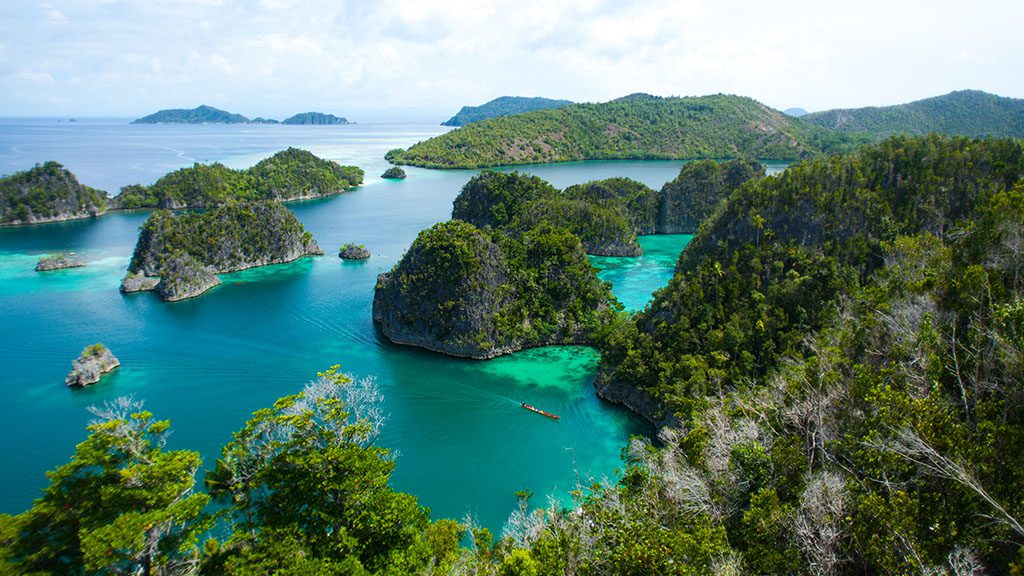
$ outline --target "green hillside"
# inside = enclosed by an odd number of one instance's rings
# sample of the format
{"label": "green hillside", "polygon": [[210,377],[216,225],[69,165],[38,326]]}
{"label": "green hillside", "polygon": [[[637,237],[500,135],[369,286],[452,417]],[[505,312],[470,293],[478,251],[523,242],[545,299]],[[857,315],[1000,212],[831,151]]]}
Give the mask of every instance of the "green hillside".
{"label": "green hillside", "polygon": [[793,160],[811,155],[822,147],[823,130],[808,125],[746,97],[724,95],[678,98],[666,98],[637,94],[602,104],[580,104],[476,122],[417,144],[406,150],[394,149],[386,156],[392,163],[438,168],[469,168],[596,159],[655,159],[730,158],[740,156],[764,159]]}
{"label": "green hillside", "polygon": [[954,135],[973,136],[1024,137],[1024,100],[1003,97],[975,90],[965,90],[909,103],[891,106],[827,110],[806,115],[801,119],[819,126],[847,133],[865,132],[881,137],[899,133],[921,135],[933,132]]}
{"label": "green hillside", "polygon": [[492,118],[513,115],[538,110],[556,108],[574,104],[568,100],[560,100],[537,97],[524,97],[502,96],[479,106],[465,106],[453,117],[441,124],[445,126],[460,126]]}

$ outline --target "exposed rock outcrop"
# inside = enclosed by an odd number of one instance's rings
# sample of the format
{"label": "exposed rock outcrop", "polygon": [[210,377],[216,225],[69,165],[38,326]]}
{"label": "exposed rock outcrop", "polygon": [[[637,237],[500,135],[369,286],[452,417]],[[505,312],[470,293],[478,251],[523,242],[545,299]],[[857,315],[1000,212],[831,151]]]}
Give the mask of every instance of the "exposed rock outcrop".
{"label": "exposed rock outcrop", "polygon": [[155,290],[160,281],[160,277],[148,277],[141,273],[137,273],[129,272],[122,280],[120,290],[125,293]]}
{"label": "exposed rock outcrop", "polygon": [[343,246],[339,249],[339,258],[351,260],[362,260],[370,258],[371,253],[364,245],[356,245],[350,243]]}
{"label": "exposed rock outcrop", "polygon": [[49,256],[40,258],[35,268],[36,271],[47,271],[86,266],[83,262],[70,255],[59,253]]}
{"label": "exposed rock outcrop", "polygon": [[98,343],[85,348],[79,357],[73,361],[72,369],[65,380],[67,386],[86,386],[98,382],[102,376],[120,365],[119,361],[105,345]]}

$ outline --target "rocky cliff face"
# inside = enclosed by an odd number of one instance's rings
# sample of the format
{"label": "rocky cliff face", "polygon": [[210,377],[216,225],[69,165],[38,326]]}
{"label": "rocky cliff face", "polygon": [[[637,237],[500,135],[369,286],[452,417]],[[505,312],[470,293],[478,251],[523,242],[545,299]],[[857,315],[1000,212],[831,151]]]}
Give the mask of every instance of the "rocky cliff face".
{"label": "rocky cliff face", "polygon": [[0,179],[0,226],[25,225],[93,217],[105,213],[109,199],[107,193],[80,184],[74,175],[60,164],[52,161]]}
{"label": "rocky cliff face", "polygon": [[86,386],[98,382],[102,376],[120,365],[119,361],[105,345],[97,343],[86,348],[78,358],[74,360],[72,369],[65,380],[67,386]]}
{"label": "rocky cliff face", "polygon": [[423,232],[392,271],[379,277],[373,305],[374,320],[380,323],[385,337],[396,343],[417,346],[455,356],[486,359],[534,346],[590,342],[597,327],[608,319],[611,296],[604,284],[597,280],[577,238],[565,230],[545,228],[525,233],[521,239],[503,238],[497,242],[490,234],[460,220],[441,223]]}
{"label": "rocky cliff face", "polygon": [[274,202],[235,203],[200,213],[176,215],[167,211],[155,211],[142,227],[128,273],[120,288],[125,292],[156,289],[164,300],[178,300],[196,296],[221,282],[215,274],[292,261],[305,256],[324,254],[316,242],[291,211]]}

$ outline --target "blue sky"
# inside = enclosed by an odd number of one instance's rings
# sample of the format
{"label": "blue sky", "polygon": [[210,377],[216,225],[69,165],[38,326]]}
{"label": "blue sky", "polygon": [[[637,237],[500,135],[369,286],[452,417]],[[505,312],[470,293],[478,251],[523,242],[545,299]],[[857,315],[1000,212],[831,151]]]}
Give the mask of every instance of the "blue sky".
{"label": "blue sky", "polygon": [[1024,19],[1024,3],[985,1],[753,1],[657,0],[625,1],[583,0],[331,0],[4,0],[0,18],[0,116],[53,115],[141,115],[158,109],[208,104],[251,116],[280,117],[311,109],[357,118],[359,114],[392,110],[451,114],[464,104],[478,104],[500,95],[544,96],[582,101],[602,101],[639,91],[663,95],[742,94],[779,108],[799,106],[810,110],[899,103],[967,88],[1024,98],[1024,37],[1018,28]]}

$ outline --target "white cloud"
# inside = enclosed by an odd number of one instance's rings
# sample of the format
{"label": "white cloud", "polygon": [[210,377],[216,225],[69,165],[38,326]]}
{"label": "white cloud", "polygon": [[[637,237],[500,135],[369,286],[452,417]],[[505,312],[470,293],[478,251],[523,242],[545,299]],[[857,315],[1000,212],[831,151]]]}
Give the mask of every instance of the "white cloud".
{"label": "white cloud", "polygon": [[[949,0],[864,0],[858,4],[797,0],[776,2],[689,0],[473,0],[381,0],[374,2],[327,0],[53,0],[41,5],[29,0],[6,0],[0,33],[6,48],[0,51],[0,115],[13,113],[136,114],[167,106],[191,106],[211,97],[211,104],[251,115],[277,115],[314,107],[349,115],[352,109],[425,106],[450,111],[503,94],[540,95],[586,101],[606,100],[637,91],[687,95],[726,92],[748,95],[776,107],[801,106],[810,109],[892,103],[934,95],[958,88],[977,88],[1024,98],[1024,76],[1018,72],[1024,41],[1015,24],[1024,18],[1024,4],[981,0],[967,7]],[[66,110],[43,109],[55,102],[48,94],[74,79],[80,79]]]}

